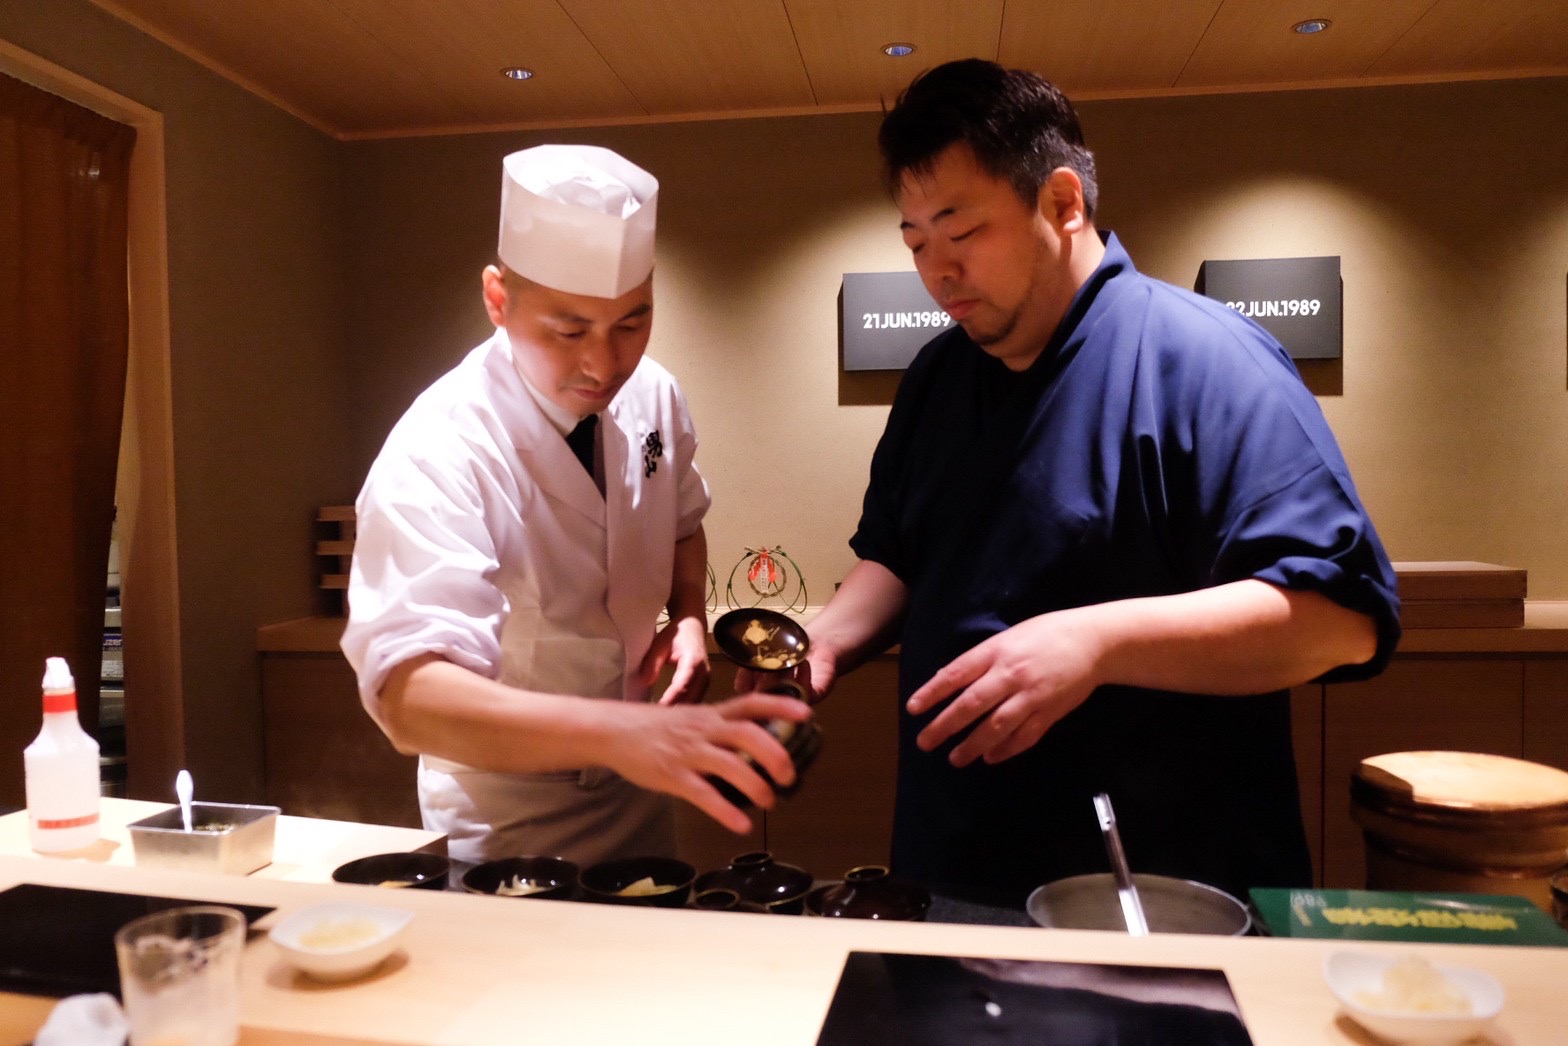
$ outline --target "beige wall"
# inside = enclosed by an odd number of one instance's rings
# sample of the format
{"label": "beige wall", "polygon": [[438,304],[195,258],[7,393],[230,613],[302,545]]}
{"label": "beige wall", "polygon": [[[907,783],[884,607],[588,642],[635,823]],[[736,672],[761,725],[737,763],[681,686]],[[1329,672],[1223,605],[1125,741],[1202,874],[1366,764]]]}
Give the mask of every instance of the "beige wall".
{"label": "beige wall", "polygon": [[[212,797],[240,799],[260,795],[261,741],[255,628],[260,624],[309,613],[314,605],[311,523],[316,505],[334,500],[356,481],[343,441],[345,295],[340,197],[341,146],[81,0],[8,0],[0,6],[0,38],[164,115],[172,391],[185,750],[199,790]],[[138,680],[129,678],[127,701],[138,700]],[[126,635],[128,662],[138,638]]]}
{"label": "beige wall", "polygon": [[[1117,230],[1143,271],[1190,288],[1203,259],[1340,255],[1345,286],[1344,362],[1314,365],[1308,374],[1394,559],[1483,559],[1529,568],[1532,598],[1568,598],[1568,555],[1558,537],[1568,513],[1568,337],[1564,330],[1568,240],[1568,158],[1555,131],[1568,116],[1568,80],[1552,80],[1084,103],[1084,127],[1101,161],[1102,227]],[[892,209],[875,182],[874,114],[569,131],[559,138],[611,145],[662,178],[657,320],[651,350],[685,384],[703,439],[699,459],[716,495],[708,535],[720,586],[746,545],[782,545],[801,566],[817,603],[853,562],[847,548],[890,383],[838,371],[836,303],[842,272],[909,268]],[[361,464],[409,397],[487,331],[477,300],[477,270],[492,249],[500,155],[544,138],[514,134],[352,145],[355,269],[391,276],[356,292],[357,352]]]}
{"label": "beige wall", "polygon": [[[256,625],[312,612],[311,518],[315,505],[350,499],[382,435],[414,393],[488,332],[477,300],[477,272],[492,251],[500,155],[546,136],[507,134],[352,143],[332,142],[80,0],[10,0],[0,7],[0,37],[166,115],[172,353],[182,634],[189,760],[207,794],[242,800],[260,790]],[[1144,271],[1189,287],[1203,258],[1340,254],[1346,286],[1345,362],[1312,375],[1322,402],[1395,559],[1475,558],[1528,567],[1533,597],[1568,599],[1568,561],[1558,537],[1568,510],[1568,341],[1564,321],[1568,239],[1568,161],[1558,131],[1568,117],[1568,79],[1084,104],[1085,127],[1102,160],[1103,224],[1121,234]],[[875,183],[872,114],[568,131],[548,137],[609,144],[662,177],[658,316],[652,351],[684,381],[704,440],[700,460],[716,494],[708,534],[720,584],[745,545],[782,545],[803,567],[816,603],[843,574],[869,456],[884,419],[892,378],[842,374],[837,367],[836,301],[842,272],[908,268],[893,212]]]}

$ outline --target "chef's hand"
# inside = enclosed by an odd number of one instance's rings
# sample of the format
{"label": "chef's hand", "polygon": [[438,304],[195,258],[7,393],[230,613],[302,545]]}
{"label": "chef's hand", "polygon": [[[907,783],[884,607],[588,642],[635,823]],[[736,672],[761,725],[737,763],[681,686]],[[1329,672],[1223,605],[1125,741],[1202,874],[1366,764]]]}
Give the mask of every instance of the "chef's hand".
{"label": "chef's hand", "polygon": [[1031,618],[987,639],[944,666],[909,698],[905,708],[917,717],[947,702],[946,706],[916,737],[921,750],[931,751],[972,725],[972,731],[951,751],[950,762],[960,768],[979,758],[994,764],[1021,753],[1037,743],[1047,730],[1088,697],[1096,686],[1094,648],[1087,635],[1073,625],[1070,613],[1050,613]]}
{"label": "chef's hand", "polygon": [[774,807],[774,791],[745,757],[749,757],[775,781],[786,788],[796,780],[792,760],[783,746],[762,727],[762,721],[778,718],[798,723],[810,718],[810,709],[800,701],[785,696],[753,694],[712,704],[661,707],[629,705],[624,711],[638,710],[624,718],[608,762],[611,767],[632,783],[686,800],[731,831],[741,835],[752,830],[751,818],[723,797],[705,777],[711,775],[723,778],[763,810]]}
{"label": "chef's hand", "polygon": [[710,671],[706,642],[706,621],[693,617],[683,617],[672,621],[657,633],[639,668],[638,676],[643,686],[651,686],[667,664],[673,663],[674,669],[670,683],[659,700],[659,705],[700,702],[708,688]]}

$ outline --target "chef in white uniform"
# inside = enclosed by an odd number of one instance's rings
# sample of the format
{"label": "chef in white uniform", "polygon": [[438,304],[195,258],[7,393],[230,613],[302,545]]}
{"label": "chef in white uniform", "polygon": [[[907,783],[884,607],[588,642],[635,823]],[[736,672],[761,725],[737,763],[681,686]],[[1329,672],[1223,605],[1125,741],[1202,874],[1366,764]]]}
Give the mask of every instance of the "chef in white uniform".
{"label": "chef in white uniform", "polygon": [[[482,271],[482,298],[496,334],[420,395],[392,430],[359,495],[344,652],[357,673],[362,703],[399,750],[420,755],[418,789],[425,827],[448,834],[450,854],[468,862],[524,854],[560,855],[584,863],[633,854],[674,853],[673,796],[690,802],[736,833],[750,830],[750,819],[707,780],[720,776],[766,810],[774,797],[755,765],[786,786],[795,778],[789,756],[757,721],[778,717],[800,722],[810,710],[789,698],[754,694],[711,705],[698,704],[707,683],[704,517],[710,496],[693,459],[697,440],[683,395],[668,372],[644,354],[650,335],[657,180],[610,150],[584,146],[539,146],[504,158],[498,262]],[[650,685],[668,664],[672,682],[655,704]]]}

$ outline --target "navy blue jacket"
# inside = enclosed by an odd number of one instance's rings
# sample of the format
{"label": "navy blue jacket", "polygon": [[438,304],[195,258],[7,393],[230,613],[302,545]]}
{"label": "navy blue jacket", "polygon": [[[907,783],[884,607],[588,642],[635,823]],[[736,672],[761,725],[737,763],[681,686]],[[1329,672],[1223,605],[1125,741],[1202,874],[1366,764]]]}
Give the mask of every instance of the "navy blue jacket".
{"label": "navy blue jacket", "polygon": [[[1113,235],[1102,264],[1077,295],[1049,345],[1027,372],[1011,373],[955,327],[926,345],[904,376],[875,454],[860,525],[850,544],[860,559],[882,563],[905,583],[910,599],[901,635],[900,704],[953,657],[1021,620],[1055,610],[1127,598],[1181,593],[1248,578],[1317,592],[1374,618],[1380,642],[1371,663],[1337,669],[1324,678],[1363,678],[1382,671],[1400,636],[1394,574],[1321,411],[1281,346],[1265,331],[1220,304],[1139,274]],[[942,892],[1020,906],[1031,888],[1059,877],[1109,869],[1091,800],[1096,791],[1111,794],[1134,869],[1205,881],[1243,896],[1247,887],[1311,885],[1293,761],[1288,693],[1223,698],[1103,686],[1024,754],[995,766],[950,767],[947,752],[921,753],[913,739],[930,717],[901,716],[894,869]]]}

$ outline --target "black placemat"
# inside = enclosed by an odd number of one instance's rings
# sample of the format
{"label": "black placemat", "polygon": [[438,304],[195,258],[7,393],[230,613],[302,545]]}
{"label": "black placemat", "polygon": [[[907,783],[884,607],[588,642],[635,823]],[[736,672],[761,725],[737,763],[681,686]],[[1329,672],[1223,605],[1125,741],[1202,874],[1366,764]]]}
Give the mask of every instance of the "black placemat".
{"label": "black placemat", "polygon": [[1019,1046],[1102,1046],[1107,1043],[1137,1043],[1141,1046],[1252,1046],[1224,972],[1216,969],[1188,969],[861,952],[849,954],[819,1036],[817,1046],[864,1046],[869,1043],[898,1043],[902,1046],[962,1046],[1012,1044]]}
{"label": "black placemat", "polygon": [[0,892],[0,988],[21,993],[58,997],[87,992],[106,992],[119,996],[119,976],[113,935],[121,927],[140,916],[170,908],[202,904],[218,904],[241,911],[249,924],[274,910],[270,907],[234,904],[230,902],[101,891],[23,883]]}

